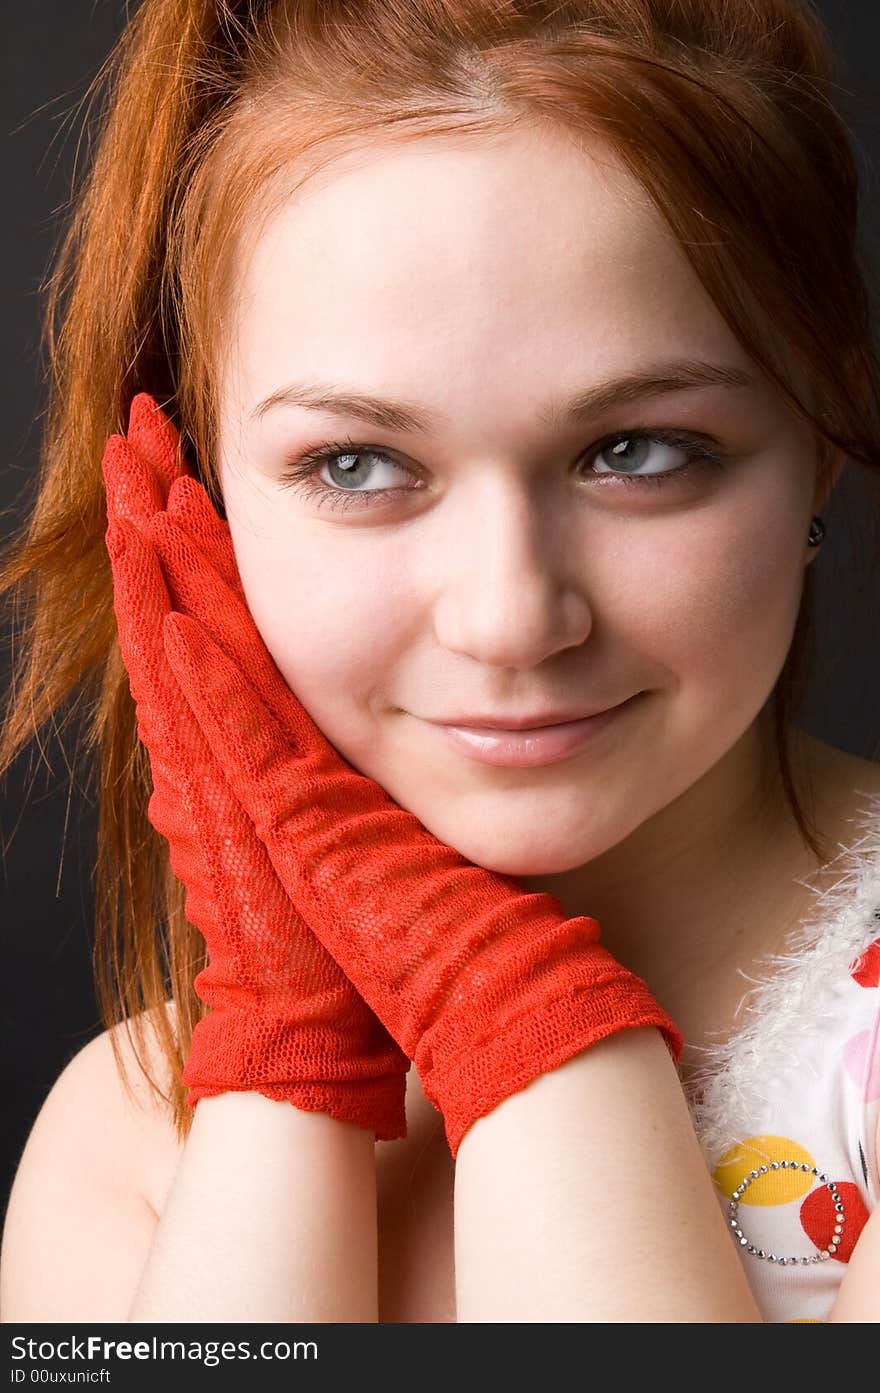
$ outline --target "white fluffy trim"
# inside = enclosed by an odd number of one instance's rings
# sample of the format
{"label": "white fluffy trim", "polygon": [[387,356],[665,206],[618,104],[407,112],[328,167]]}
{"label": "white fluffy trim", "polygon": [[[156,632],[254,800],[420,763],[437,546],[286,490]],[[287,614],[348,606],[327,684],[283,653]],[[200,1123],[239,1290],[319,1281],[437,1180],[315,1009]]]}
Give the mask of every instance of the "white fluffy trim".
{"label": "white fluffy trim", "polygon": [[880,935],[880,795],[855,790],[865,801],[862,810],[850,820],[861,832],[828,864],[841,866],[841,876],[823,892],[807,880],[797,881],[816,895],[815,910],[787,937],[785,953],[766,956],[768,971],[757,977],[741,976],[755,984],[745,995],[736,1013],[744,1021],[724,1044],[695,1047],[706,1059],[688,1081],[687,1092],[695,1127],[711,1170],[728,1149],[754,1130],[754,1120],[766,1098],[766,1082],[791,1069],[799,1038],[833,1016],[833,1003],[827,984],[838,981],[868,944]]}

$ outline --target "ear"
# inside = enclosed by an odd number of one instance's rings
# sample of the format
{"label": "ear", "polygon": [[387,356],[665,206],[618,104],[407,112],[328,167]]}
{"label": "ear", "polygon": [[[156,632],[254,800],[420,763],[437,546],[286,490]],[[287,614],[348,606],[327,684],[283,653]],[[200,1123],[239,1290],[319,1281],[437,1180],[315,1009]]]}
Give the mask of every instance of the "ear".
{"label": "ear", "polygon": [[[838,482],[843,469],[847,461],[847,456],[844,451],[820,442],[812,509],[813,516],[822,514]],[[812,546],[805,542],[805,566],[814,562],[821,548]]]}

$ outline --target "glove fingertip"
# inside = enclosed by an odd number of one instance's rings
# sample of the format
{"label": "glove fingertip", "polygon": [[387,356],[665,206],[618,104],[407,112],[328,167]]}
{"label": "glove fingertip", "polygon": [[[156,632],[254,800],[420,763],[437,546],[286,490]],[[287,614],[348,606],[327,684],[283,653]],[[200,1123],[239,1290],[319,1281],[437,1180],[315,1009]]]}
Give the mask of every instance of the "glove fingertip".
{"label": "glove fingertip", "polygon": [[197,639],[194,644],[194,630],[198,633],[198,627],[186,616],[176,611],[170,611],[163,621],[163,639],[173,665],[178,662],[190,666]]}
{"label": "glove fingertip", "polygon": [[143,548],[143,542],[135,525],[123,515],[108,510],[108,524],[105,534],[105,544],[112,560],[119,560],[140,554]]}
{"label": "glove fingertip", "polygon": [[167,504],[167,511],[176,518],[183,520],[193,512],[216,513],[203,483],[191,473],[183,473],[176,478],[169,492]]}
{"label": "glove fingertip", "polygon": [[119,562],[126,555],[126,538],[119,525],[118,520],[110,521],[104,536],[105,546],[111,562]]}
{"label": "glove fingertip", "polygon": [[112,559],[136,559],[142,562],[147,546],[144,538],[134,523],[128,518],[120,514],[111,514],[105,536],[105,543]]}
{"label": "glove fingertip", "polygon": [[106,441],[102,453],[101,466],[107,504],[108,515],[111,511],[119,515],[123,514],[125,487],[124,483],[126,471],[130,460],[130,449],[127,439],[119,434],[111,434]]}
{"label": "glove fingertip", "polygon": [[219,516],[203,483],[190,475],[181,475],[175,481],[169,493],[166,508],[167,517],[188,535],[196,546],[205,553],[220,570],[227,582],[241,588],[230,530],[227,522]]}
{"label": "glove fingertip", "polygon": [[128,438],[131,445],[144,455],[158,480],[162,496],[159,506],[163,505],[173,481],[181,472],[179,447],[180,439],[179,431],[157,402],[149,393],[139,392],[133,397],[129,411]]}
{"label": "glove fingertip", "polygon": [[177,433],[176,429],[155,398],[147,391],[140,391],[133,396],[129,409],[128,435],[148,429],[152,434],[160,431],[167,439],[176,443]]}

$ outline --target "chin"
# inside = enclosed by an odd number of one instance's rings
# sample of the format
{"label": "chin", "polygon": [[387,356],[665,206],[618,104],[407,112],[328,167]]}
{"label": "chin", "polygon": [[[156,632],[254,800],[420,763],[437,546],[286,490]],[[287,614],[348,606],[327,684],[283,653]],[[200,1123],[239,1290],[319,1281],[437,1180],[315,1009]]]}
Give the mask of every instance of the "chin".
{"label": "chin", "polygon": [[591,857],[564,858],[549,853],[542,858],[525,852],[521,855],[478,858],[473,856],[467,858],[488,871],[518,879],[541,877],[564,873],[576,869]]}
{"label": "chin", "polygon": [[438,839],[454,849],[468,861],[489,871],[517,878],[560,874],[576,869],[591,860],[606,848],[584,844],[584,837],[559,839],[545,837],[538,843],[533,830],[518,835],[509,828],[501,828],[498,836],[486,837],[485,828],[475,829],[471,838],[461,826],[443,831],[435,824],[428,828]]}

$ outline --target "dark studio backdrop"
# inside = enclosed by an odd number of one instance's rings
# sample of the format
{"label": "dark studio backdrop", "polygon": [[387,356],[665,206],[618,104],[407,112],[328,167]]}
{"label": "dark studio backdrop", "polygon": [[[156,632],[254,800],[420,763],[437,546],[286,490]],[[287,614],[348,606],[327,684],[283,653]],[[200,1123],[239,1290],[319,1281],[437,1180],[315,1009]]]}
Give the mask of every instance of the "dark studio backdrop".
{"label": "dark studio backdrop", "polygon": [[[72,732],[60,738],[49,724],[16,763],[0,788],[0,929],[3,933],[0,978],[0,1044],[5,1105],[0,1162],[0,1224],[17,1162],[42,1101],[69,1058],[101,1029],[91,979],[92,870],[97,826],[92,782],[74,758]],[[43,300],[40,287],[65,219],[74,178],[88,158],[88,140],[81,140],[81,113],[90,84],[135,5],[116,0],[29,0],[28,5],[8,7],[4,24],[6,68],[1,97],[6,214],[2,226],[5,296],[2,391],[5,425],[0,467],[0,510],[0,540],[5,540],[31,498],[45,400],[40,329]],[[880,581],[869,567],[870,545],[857,470],[849,470],[826,515],[828,535],[816,563],[818,592],[817,646],[824,674],[820,690],[809,690],[799,720],[811,733],[856,754],[880,759],[880,647],[877,643]],[[818,7],[829,26],[843,63],[841,105],[862,157],[864,247],[874,266],[880,259],[880,179],[876,167],[880,141],[880,107],[876,95],[880,7],[872,0],[820,0]],[[4,631],[0,662],[0,697],[7,691],[9,670],[8,632]]]}

